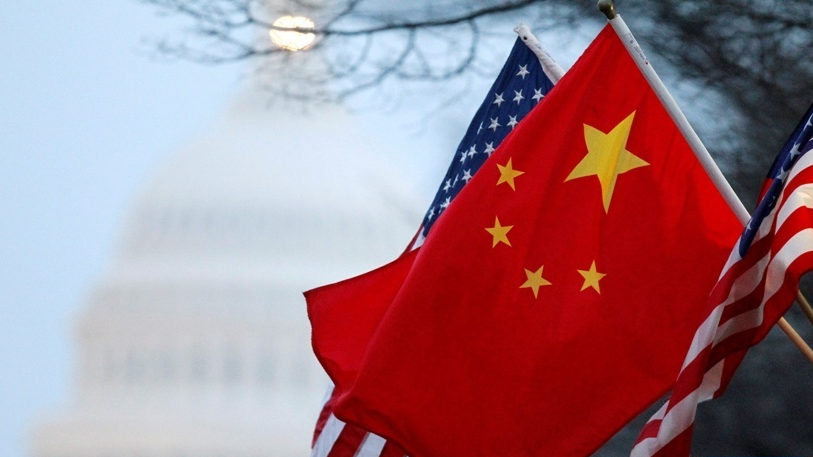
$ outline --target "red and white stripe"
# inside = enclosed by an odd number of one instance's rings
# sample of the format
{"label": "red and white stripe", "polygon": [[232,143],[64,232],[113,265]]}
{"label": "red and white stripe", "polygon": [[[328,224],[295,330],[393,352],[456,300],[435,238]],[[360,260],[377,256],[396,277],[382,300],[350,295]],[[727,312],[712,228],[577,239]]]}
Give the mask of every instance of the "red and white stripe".
{"label": "red and white stripe", "polygon": [[750,248],[742,259],[736,245],[707,303],[706,317],[696,332],[669,399],[643,428],[631,453],[631,457],[685,457],[689,455],[693,425],[698,403],[718,397],[724,392],[747,348],[759,342],[793,302],[798,289],[798,278],[813,267],[813,151],[801,157],[792,170],[775,208],[763,221]]}
{"label": "red and white stripe", "polygon": [[331,387],[329,391],[315,430],[311,456],[312,457],[405,457],[404,451],[394,444],[379,436],[351,424],[347,424],[337,418],[332,414],[333,400]]}

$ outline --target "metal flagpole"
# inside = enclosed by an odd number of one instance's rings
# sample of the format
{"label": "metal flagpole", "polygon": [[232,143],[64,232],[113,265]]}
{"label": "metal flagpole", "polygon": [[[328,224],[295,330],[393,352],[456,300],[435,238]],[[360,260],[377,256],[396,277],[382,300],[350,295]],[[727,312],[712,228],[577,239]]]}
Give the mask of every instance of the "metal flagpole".
{"label": "metal flagpole", "polygon": [[[714,161],[698,136],[657,74],[654,70],[623,19],[615,12],[612,0],[599,0],[598,7],[604,14],[644,76],[690,146],[699,161],[720,193],[742,223],[746,224],[750,218],[749,213]],[[783,317],[778,321],[778,325],[804,355],[813,363],[813,351]],[[807,303],[803,295],[798,291],[797,301]]]}

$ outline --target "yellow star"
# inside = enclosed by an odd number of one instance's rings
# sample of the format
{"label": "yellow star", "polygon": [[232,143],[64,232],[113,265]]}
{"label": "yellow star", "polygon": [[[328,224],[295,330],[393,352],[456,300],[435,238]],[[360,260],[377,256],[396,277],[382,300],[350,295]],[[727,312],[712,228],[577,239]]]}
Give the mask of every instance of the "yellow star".
{"label": "yellow star", "polygon": [[545,286],[551,285],[551,283],[541,276],[542,274],[544,266],[541,266],[535,273],[525,268],[525,273],[527,278],[526,282],[519,288],[531,288],[534,294],[534,298],[538,298],[538,292],[540,287]]}
{"label": "yellow star", "polygon": [[497,164],[499,170],[501,175],[496,185],[503,183],[507,183],[515,191],[515,186],[514,179],[525,172],[513,169],[512,163],[512,159],[509,159],[506,165],[504,166]]}
{"label": "yellow star", "polygon": [[507,237],[507,233],[514,227],[512,226],[501,226],[499,219],[495,216],[495,226],[491,228],[484,229],[493,236],[493,242],[492,247],[495,247],[498,243],[502,242],[509,246],[511,246],[510,242]]}
{"label": "yellow star", "polygon": [[571,172],[566,181],[578,178],[596,175],[599,180],[601,187],[605,214],[608,211],[618,176],[633,169],[650,165],[646,161],[628,151],[626,146],[635,113],[634,111],[622,121],[607,134],[602,132],[584,123],[584,134],[588,153]]}
{"label": "yellow star", "polygon": [[600,290],[599,281],[607,274],[599,273],[596,269],[596,265],[595,261],[593,261],[589,270],[577,270],[579,274],[583,276],[584,282],[580,290],[583,291],[589,287],[592,287],[596,292],[600,294]]}

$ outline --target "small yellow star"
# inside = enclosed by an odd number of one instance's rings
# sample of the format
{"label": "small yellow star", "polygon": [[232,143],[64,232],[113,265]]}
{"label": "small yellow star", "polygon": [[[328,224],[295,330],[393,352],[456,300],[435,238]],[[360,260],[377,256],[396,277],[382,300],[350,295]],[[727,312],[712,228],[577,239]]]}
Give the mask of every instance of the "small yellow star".
{"label": "small yellow star", "polygon": [[592,287],[596,292],[600,294],[600,290],[599,281],[607,274],[599,273],[596,269],[596,265],[595,261],[593,261],[589,270],[577,270],[580,275],[584,277],[584,282],[582,286],[581,291],[583,291],[589,287]]}
{"label": "small yellow star", "polygon": [[525,172],[513,169],[512,162],[510,158],[505,166],[497,164],[499,170],[501,175],[498,180],[497,185],[503,183],[507,183],[514,190],[516,190],[515,187],[514,179]]}
{"label": "small yellow star", "polygon": [[534,298],[538,298],[538,292],[540,287],[545,286],[551,285],[551,283],[541,276],[542,274],[544,266],[541,266],[535,273],[525,268],[525,273],[527,278],[526,282],[519,287],[522,288],[531,288],[534,294]]}
{"label": "small yellow star", "polygon": [[501,226],[499,219],[495,216],[495,226],[491,228],[484,229],[491,234],[493,238],[493,242],[492,247],[496,247],[497,244],[501,242],[507,244],[505,245],[511,246],[510,242],[507,237],[507,233],[514,227],[512,226]]}
{"label": "small yellow star", "polygon": [[632,125],[635,112],[633,112],[606,134],[591,126],[584,124],[584,134],[588,153],[577,165],[564,182],[583,177],[596,176],[600,182],[605,213],[608,212],[614,189],[619,175],[640,167],[648,166],[650,164],[627,150],[626,146]]}

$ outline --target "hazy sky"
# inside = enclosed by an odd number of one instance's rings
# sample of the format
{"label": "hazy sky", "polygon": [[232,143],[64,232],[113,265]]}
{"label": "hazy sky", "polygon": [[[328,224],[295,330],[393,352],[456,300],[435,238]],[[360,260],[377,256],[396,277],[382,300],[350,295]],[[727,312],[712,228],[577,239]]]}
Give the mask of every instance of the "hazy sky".
{"label": "hazy sky", "polygon": [[[80,2],[46,0],[39,2],[6,2],[0,20],[0,205],[0,293],[2,309],[0,320],[0,456],[21,457],[26,454],[28,430],[37,419],[66,405],[70,397],[74,352],[71,329],[87,295],[111,256],[127,209],[154,169],[171,154],[212,123],[243,80],[245,65],[212,68],[186,63],[160,63],[150,58],[142,39],[180,28],[179,21],[157,17],[155,10],[134,1],[87,0]],[[455,140],[445,132],[439,141],[436,135],[414,137],[410,148],[423,151],[409,162],[414,174],[430,148],[420,148],[421,142],[445,143],[451,155]],[[443,131],[463,131],[466,115],[451,116]],[[406,132],[418,129],[396,121],[393,113],[388,128]],[[438,165],[418,178],[426,182],[426,176],[444,172]],[[382,116],[361,115],[362,120],[381,123]]]}
{"label": "hazy sky", "polygon": [[211,122],[239,81],[240,67],[209,69],[188,64],[158,64],[138,51],[143,37],[171,27],[171,22],[156,17],[153,11],[133,1],[86,0],[81,2],[47,0],[40,2],[6,2],[0,20],[0,230],[0,288],[2,311],[0,322],[0,455],[14,457],[24,456],[27,431],[35,418],[67,402],[73,355],[70,327],[83,299],[107,261],[129,203],[152,169],[177,147]]}

